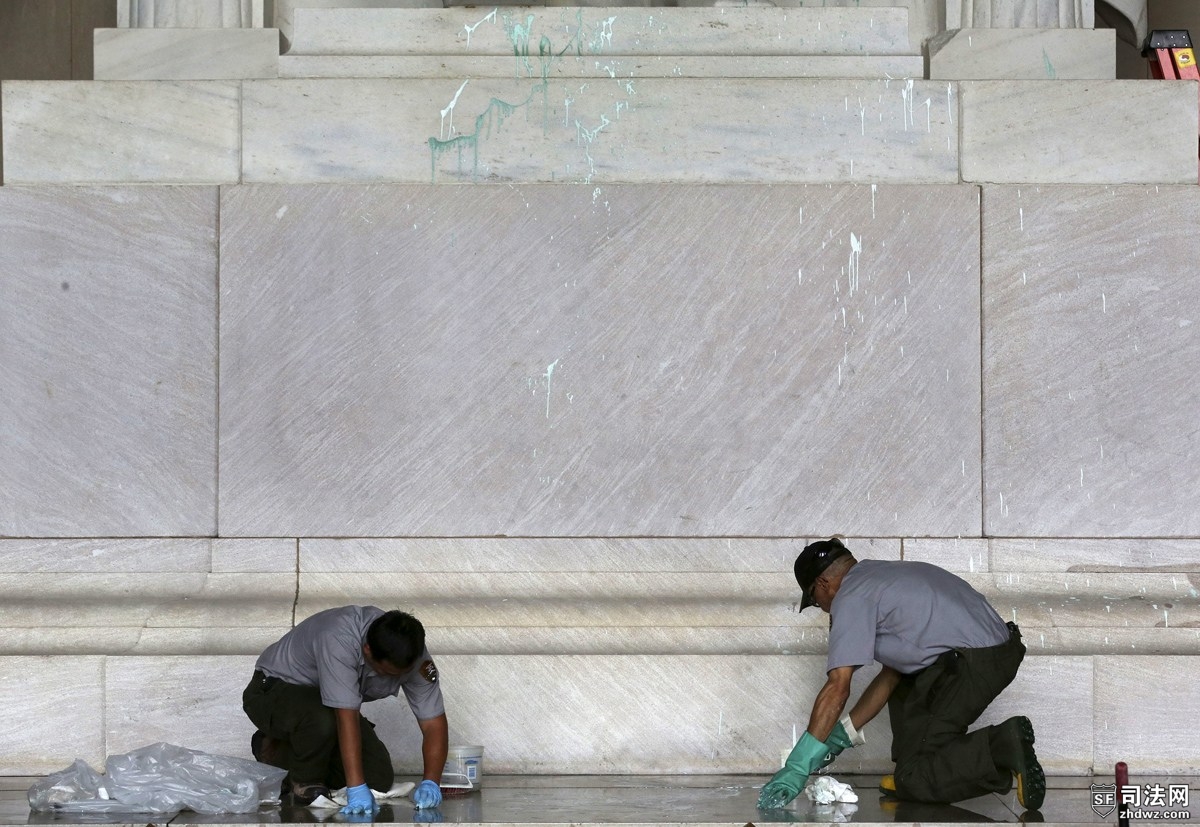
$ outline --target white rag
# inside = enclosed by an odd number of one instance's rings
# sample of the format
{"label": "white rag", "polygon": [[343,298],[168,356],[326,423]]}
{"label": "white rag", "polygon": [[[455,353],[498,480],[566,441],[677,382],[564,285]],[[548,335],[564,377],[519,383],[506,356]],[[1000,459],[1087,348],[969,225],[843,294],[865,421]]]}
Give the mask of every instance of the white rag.
{"label": "white rag", "polygon": [[815,805],[808,814],[808,818],[813,822],[842,823],[853,821],[853,814],[858,810],[857,805],[852,803],[835,803],[833,804]]}
{"label": "white rag", "polygon": [[[332,792],[329,797],[319,796],[308,807],[315,809],[323,809],[340,808],[346,805],[347,801],[346,787]],[[417,786],[412,782],[397,782],[386,792],[371,790],[375,800],[398,798],[405,796]]]}
{"label": "white rag", "polygon": [[820,805],[839,803],[858,803],[858,797],[851,785],[840,782],[831,776],[825,775],[819,775],[811,780],[804,791],[809,800]]}

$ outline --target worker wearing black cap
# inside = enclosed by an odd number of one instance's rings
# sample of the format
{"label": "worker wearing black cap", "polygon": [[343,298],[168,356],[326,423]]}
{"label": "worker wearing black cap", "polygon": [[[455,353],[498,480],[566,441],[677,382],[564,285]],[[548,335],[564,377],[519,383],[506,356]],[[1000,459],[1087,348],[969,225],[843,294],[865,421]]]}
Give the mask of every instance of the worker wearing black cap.
{"label": "worker wearing black cap", "polygon": [[[864,742],[861,729],[887,705],[891,722],[894,775],[885,776],[880,789],[900,799],[948,804],[992,792],[1008,793],[1016,777],[1018,800],[1025,809],[1038,810],[1045,796],[1045,778],[1033,749],[1034,735],[1030,719],[1020,716],[968,733],[967,729],[1014,678],[1025,651],[1016,623],[1005,623],[982,595],[962,579],[930,563],[856,559],[837,537],[807,545],[795,562],[795,576],[803,592],[802,610],[814,604],[831,615],[826,683],[817,694],[807,730],[782,768],[762,790],[758,806],[767,809],[786,805],[802,790],[808,777],[844,749]],[[849,713],[843,716],[853,671],[876,660],[883,666]]]}

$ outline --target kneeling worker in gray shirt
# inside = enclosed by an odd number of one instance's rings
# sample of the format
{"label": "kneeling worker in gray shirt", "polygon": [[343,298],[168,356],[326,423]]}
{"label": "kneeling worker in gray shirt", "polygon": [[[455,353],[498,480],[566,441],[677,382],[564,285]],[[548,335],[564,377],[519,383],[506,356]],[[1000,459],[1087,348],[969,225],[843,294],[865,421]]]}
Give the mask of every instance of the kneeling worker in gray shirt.
{"label": "kneeling worker in gray shirt", "polygon": [[376,607],[350,606],[322,611],[304,620],[261,654],[251,681],[243,692],[243,708],[258,730],[251,741],[255,759],[288,770],[293,800],[305,806],[331,789],[347,786],[348,802],[342,813],[374,813],[377,809],[371,789],[386,791],[393,785],[394,772],[389,752],[359,709],[364,702],[394,696],[403,691],[422,731],[424,778],[412,795],[417,807],[437,807],[442,801],[440,782],[448,751],[448,726],[436,668],[425,644],[425,630],[417,619],[401,611],[386,612]]}
{"label": "kneeling worker in gray shirt", "polygon": [[[946,804],[990,793],[1008,793],[1016,777],[1018,802],[1029,811],[1039,809],[1045,796],[1045,777],[1033,750],[1034,734],[1029,718],[1020,716],[968,733],[967,729],[1014,678],[1026,650],[1016,623],[1005,623],[983,596],[959,576],[923,562],[857,560],[837,537],[807,545],[795,562],[795,576],[803,592],[802,610],[814,604],[831,615],[826,682],[815,699],[808,728],[781,769],[762,790],[758,806],[767,809],[784,806],[802,790],[808,777],[844,749],[864,742],[860,730],[886,706],[889,712],[895,773],[884,777],[880,791],[901,799]],[[843,716],[853,671],[875,660],[883,666],[851,711]]]}

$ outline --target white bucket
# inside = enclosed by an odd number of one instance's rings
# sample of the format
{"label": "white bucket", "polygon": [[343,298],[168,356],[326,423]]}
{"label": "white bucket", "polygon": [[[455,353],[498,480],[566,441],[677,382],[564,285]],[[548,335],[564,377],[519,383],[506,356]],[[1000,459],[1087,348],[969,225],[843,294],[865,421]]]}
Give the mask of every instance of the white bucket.
{"label": "white bucket", "polygon": [[443,772],[441,786],[445,795],[463,795],[478,789],[482,786],[483,769],[482,762],[484,746],[451,746],[448,750],[447,758]]}

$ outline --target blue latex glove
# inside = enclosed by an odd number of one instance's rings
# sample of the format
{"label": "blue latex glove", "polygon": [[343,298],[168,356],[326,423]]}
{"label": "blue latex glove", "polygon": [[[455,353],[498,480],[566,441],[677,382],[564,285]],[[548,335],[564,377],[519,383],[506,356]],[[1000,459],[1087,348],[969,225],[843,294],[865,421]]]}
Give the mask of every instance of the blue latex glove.
{"label": "blue latex glove", "polygon": [[775,809],[780,808],[791,802],[802,790],[810,775],[824,764],[829,751],[825,744],[806,731],[794,747],[784,765],[762,789],[757,806],[761,809]]}
{"label": "blue latex glove", "polygon": [[436,808],[442,803],[442,793],[439,785],[431,780],[426,779],[412,792],[412,799],[417,809]]}
{"label": "blue latex glove", "polygon": [[360,785],[347,788],[347,804],[339,811],[343,814],[375,814],[376,808],[374,797],[366,783]]}

